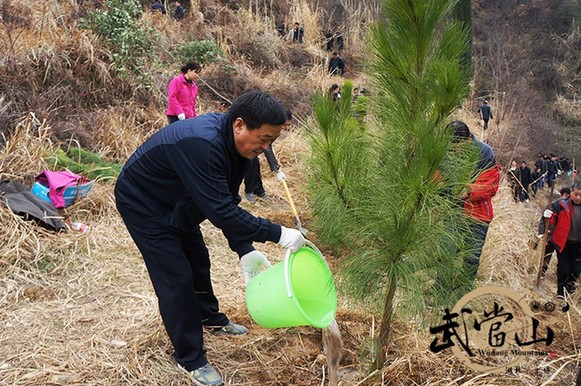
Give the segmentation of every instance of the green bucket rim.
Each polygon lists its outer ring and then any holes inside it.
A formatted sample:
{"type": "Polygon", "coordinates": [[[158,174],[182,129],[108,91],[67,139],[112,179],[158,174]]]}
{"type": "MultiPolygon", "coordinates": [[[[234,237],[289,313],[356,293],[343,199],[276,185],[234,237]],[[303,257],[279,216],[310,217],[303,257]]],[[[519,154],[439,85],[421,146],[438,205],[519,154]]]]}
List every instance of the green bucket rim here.
{"type": "MultiPolygon", "coordinates": [[[[304,310],[297,297],[293,292],[291,282],[291,265],[298,251],[305,247],[304,246],[292,253],[288,248],[284,260],[284,270],[285,284],[288,298],[291,298],[302,316],[308,321],[310,325],[319,328],[327,328],[335,318],[331,318],[328,325],[323,325],[320,323],[316,323],[304,310]]],[[[331,271],[325,259],[319,249],[310,241],[306,240],[305,245],[312,250],[316,256],[320,259],[327,272],[333,286],[333,292],[335,292],[335,305],[333,308],[333,314],[336,314],[336,291],[331,271]]]]}

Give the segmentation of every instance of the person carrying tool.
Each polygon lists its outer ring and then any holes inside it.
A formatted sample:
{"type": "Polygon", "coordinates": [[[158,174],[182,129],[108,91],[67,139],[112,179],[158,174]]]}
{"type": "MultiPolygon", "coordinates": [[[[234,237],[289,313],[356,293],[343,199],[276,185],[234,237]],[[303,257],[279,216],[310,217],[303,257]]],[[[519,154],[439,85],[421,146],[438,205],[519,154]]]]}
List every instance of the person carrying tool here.
{"type": "MultiPolygon", "coordinates": [[[[270,149],[264,152],[265,156],[267,159],[271,171],[276,173],[277,180],[282,183],[286,195],[290,206],[292,211],[295,218],[295,225],[300,232],[306,237],[309,230],[303,227],[299,216],[286,181],[286,175],[283,173],[271,147],[270,149]]],[[[291,125],[293,117],[291,111],[287,109],[287,120],[284,126],[285,128],[291,125]]]]}
{"type": "Polygon", "coordinates": [[[575,284],[577,279],[581,273],[581,181],[575,181],[571,188],[571,193],[568,198],[557,200],[553,202],[550,209],[546,209],[543,213],[543,217],[549,220],[549,234],[552,242],[557,252],[558,261],[557,266],[557,297],[563,299],[566,291],[569,295],[575,293],[575,284]]]}
{"type": "MultiPolygon", "coordinates": [[[[544,278],[548,269],[552,256],[552,255],[555,250],[554,244],[549,240],[547,240],[544,252],[542,269],[541,274],[541,278],[544,278]]],[[[541,216],[538,226],[537,242],[541,240],[544,236],[545,230],[545,217],[541,216]]],[[[559,200],[565,199],[569,197],[571,192],[570,188],[566,187],[560,190],[560,195],[559,200]]],[[[550,209],[548,206],[546,209],[550,209]]],[[[535,249],[537,247],[535,244],[535,249]]]]}
{"type": "Polygon", "coordinates": [[[116,206],[127,228],[143,257],[158,300],[161,316],[175,351],[174,355],[179,365],[189,372],[193,384],[216,386],[223,385],[222,376],[208,362],[204,349],[203,328],[209,329],[212,333],[231,336],[243,335],[248,331],[245,327],[231,322],[227,316],[219,311],[218,301],[213,291],[210,273],[210,257],[199,224],[206,219],[222,230],[231,249],[238,254],[243,275],[246,283],[263,268],[271,266],[266,257],[254,249],[253,242],[275,242],[293,252],[299,249],[306,240],[300,231],[288,228],[254,216],[240,207],[239,187],[252,159],[263,153],[278,136],[287,119],[287,111],[276,98],[264,92],[252,91],[239,96],[227,113],[210,113],[171,124],[158,131],[136,150],[126,163],[115,185],[116,206]]]}

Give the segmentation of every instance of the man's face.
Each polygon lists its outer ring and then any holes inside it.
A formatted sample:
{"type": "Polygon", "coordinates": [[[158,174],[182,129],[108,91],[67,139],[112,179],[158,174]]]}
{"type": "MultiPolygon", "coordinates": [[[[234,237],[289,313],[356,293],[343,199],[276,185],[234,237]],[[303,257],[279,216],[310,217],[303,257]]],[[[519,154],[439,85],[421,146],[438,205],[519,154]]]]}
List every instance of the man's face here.
{"type": "Polygon", "coordinates": [[[572,201],[576,204],[581,204],[581,189],[575,189],[577,190],[572,190],[570,197],[572,201]]]}
{"type": "Polygon", "coordinates": [[[264,124],[258,128],[253,130],[248,130],[246,123],[244,122],[242,118],[237,118],[233,125],[235,146],[238,153],[243,157],[249,159],[253,159],[266,150],[279,135],[283,125],[276,125],[264,124]]]}

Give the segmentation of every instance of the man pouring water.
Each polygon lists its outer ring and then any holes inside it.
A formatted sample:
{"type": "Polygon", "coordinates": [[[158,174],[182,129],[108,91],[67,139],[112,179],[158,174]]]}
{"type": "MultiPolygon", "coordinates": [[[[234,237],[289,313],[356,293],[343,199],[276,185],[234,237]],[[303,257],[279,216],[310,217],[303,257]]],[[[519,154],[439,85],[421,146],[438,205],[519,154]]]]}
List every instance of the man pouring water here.
{"type": "Polygon", "coordinates": [[[298,230],[287,228],[251,214],[238,206],[240,202],[239,188],[252,160],[267,149],[278,136],[287,119],[287,111],[277,99],[265,92],[251,91],[236,99],[227,113],[211,113],[170,124],[156,133],[137,149],[124,166],[115,186],[116,204],[130,234],[142,254],[159,302],[160,313],[175,351],[174,355],[179,365],[188,371],[194,384],[217,386],[223,384],[220,374],[208,363],[203,345],[203,326],[215,334],[230,335],[243,335],[248,331],[245,327],[231,322],[226,315],[220,312],[218,301],[213,292],[210,275],[210,256],[198,224],[207,219],[222,231],[229,243],[229,247],[239,255],[241,267],[246,283],[263,268],[271,266],[265,256],[253,248],[253,242],[275,242],[295,252],[306,241],[298,230]]]}

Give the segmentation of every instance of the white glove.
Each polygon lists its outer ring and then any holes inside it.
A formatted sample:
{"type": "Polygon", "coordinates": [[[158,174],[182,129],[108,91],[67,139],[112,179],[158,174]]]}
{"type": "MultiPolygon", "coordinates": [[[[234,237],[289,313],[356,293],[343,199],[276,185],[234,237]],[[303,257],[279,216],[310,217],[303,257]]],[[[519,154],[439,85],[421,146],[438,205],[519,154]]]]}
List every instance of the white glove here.
{"type": "Polygon", "coordinates": [[[546,218],[551,218],[553,214],[553,213],[550,209],[546,209],[543,213],[543,217],[546,218]]]}
{"type": "Polygon", "coordinates": [[[177,114],[179,115],[177,116],[179,120],[184,120],[186,118],[185,113],[179,113],[181,114],[177,114]]]}
{"type": "Polygon", "coordinates": [[[285,248],[291,249],[291,252],[296,252],[306,241],[304,237],[301,232],[295,229],[292,229],[281,226],[281,236],[278,244],[285,248]]]}
{"type": "Polygon", "coordinates": [[[242,256],[240,260],[240,264],[244,277],[245,285],[247,285],[250,280],[260,272],[262,267],[269,268],[272,266],[265,256],[265,255],[258,251],[254,250],[242,256]]]}
{"type": "Polygon", "coordinates": [[[286,175],[280,170],[278,171],[276,176],[279,182],[283,182],[281,181],[286,180],[286,175]]]}
{"type": "Polygon", "coordinates": [[[538,234],[537,237],[539,240],[543,238],[544,236],[544,234],[538,234]]]}

